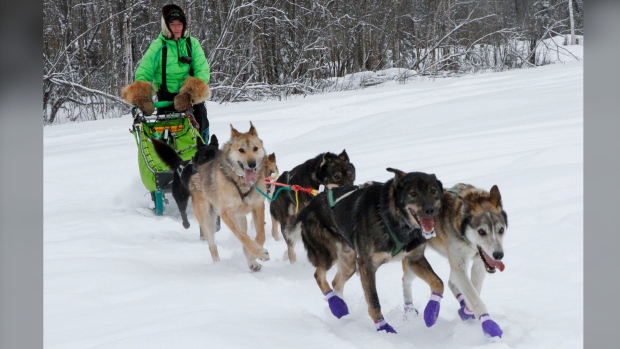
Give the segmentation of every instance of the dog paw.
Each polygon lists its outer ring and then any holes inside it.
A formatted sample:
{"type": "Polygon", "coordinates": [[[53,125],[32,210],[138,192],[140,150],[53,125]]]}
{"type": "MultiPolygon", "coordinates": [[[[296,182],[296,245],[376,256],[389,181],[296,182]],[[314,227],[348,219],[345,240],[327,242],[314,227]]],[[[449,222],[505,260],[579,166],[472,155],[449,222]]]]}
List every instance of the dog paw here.
{"type": "Polygon", "coordinates": [[[327,300],[330,310],[334,316],[339,319],[344,316],[349,314],[348,307],[344,300],[339,297],[332,292],[334,291],[331,291],[326,294],[327,300]]]}
{"type": "Polygon", "coordinates": [[[424,311],[424,320],[427,327],[431,327],[436,323],[440,309],[440,304],[438,301],[434,300],[429,300],[426,307],[424,311]]]}
{"type": "MultiPolygon", "coordinates": [[[[189,222],[185,220],[182,224],[185,229],[188,229],[190,227],[190,223],[189,222]]],[[[202,235],[201,236],[202,238],[202,235]]]]}
{"type": "Polygon", "coordinates": [[[419,314],[418,310],[416,309],[412,303],[406,303],[405,302],[404,307],[403,321],[408,321],[413,318],[417,317],[419,314]]]}
{"type": "Polygon", "coordinates": [[[501,329],[498,324],[493,321],[488,314],[483,314],[480,318],[484,335],[489,338],[496,337],[501,337],[503,333],[501,329]]]}
{"type": "Polygon", "coordinates": [[[460,317],[463,321],[467,321],[470,320],[475,319],[475,318],[474,314],[469,312],[469,308],[468,310],[465,306],[462,306],[458,311],[458,313],[460,317]]]}
{"type": "Polygon", "coordinates": [[[460,318],[464,321],[475,319],[474,313],[466,306],[465,300],[461,298],[459,301],[460,305],[460,309],[458,311],[460,318]]]}
{"type": "Polygon", "coordinates": [[[262,249],[258,255],[256,256],[257,258],[258,259],[262,261],[269,261],[269,254],[267,250],[266,249],[262,249]]]}
{"type": "Polygon", "coordinates": [[[397,333],[394,328],[390,325],[382,318],[379,320],[374,322],[377,331],[384,331],[388,333],[392,333],[396,334],[397,333]]]}
{"type": "Polygon", "coordinates": [[[256,262],[253,262],[249,264],[249,268],[254,272],[257,272],[261,270],[262,266],[262,265],[256,262]]]}

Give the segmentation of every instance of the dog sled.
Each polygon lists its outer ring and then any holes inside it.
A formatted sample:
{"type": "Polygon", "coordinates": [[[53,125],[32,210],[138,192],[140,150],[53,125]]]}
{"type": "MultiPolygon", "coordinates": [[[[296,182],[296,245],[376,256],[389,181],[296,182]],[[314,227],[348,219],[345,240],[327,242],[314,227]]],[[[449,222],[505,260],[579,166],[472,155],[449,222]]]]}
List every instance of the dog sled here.
{"type": "Polygon", "coordinates": [[[146,116],[136,107],[131,108],[134,121],[131,131],[135,138],[138,150],[138,165],[142,182],[151,195],[154,205],[155,214],[159,216],[164,213],[164,205],[169,203],[164,194],[170,192],[174,173],[158,156],[150,139],[154,137],[165,142],[177,151],[180,156],[185,162],[189,162],[197,151],[197,144],[199,136],[199,132],[194,125],[195,121],[190,111],[184,113],[176,112],[165,112],[160,115],[158,110],[171,106],[174,102],[168,101],[155,102],[156,112],[150,116],[146,116]]]}

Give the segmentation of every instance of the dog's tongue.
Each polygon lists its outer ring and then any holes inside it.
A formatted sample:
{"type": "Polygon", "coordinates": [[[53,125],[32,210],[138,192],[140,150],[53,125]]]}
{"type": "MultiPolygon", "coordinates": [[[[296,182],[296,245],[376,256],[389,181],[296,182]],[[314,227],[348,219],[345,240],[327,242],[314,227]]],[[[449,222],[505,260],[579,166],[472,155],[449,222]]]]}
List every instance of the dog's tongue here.
{"type": "Polygon", "coordinates": [[[482,251],[486,262],[492,267],[497,268],[501,271],[502,273],[505,268],[505,266],[503,262],[492,259],[486,252],[482,251]]]}
{"type": "Polygon", "coordinates": [[[245,169],[244,172],[244,177],[246,184],[251,185],[255,184],[256,182],[256,173],[254,170],[250,169],[245,169]]]}
{"type": "Polygon", "coordinates": [[[430,232],[434,230],[434,218],[432,217],[426,217],[424,218],[420,218],[420,222],[425,233],[426,232],[430,232]]]}

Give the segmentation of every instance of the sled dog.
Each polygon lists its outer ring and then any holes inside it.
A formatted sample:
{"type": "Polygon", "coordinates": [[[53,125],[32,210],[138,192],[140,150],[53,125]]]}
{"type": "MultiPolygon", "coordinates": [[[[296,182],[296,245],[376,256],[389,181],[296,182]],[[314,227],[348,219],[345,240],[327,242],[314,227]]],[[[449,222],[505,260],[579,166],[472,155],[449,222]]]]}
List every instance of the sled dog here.
{"type": "MultiPolygon", "coordinates": [[[[352,185],[355,179],[355,166],[351,163],[345,149],[339,155],[329,152],[322,153],[310,159],[288,171],[283,172],[276,182],[288,185],[298,185],[304,188],[319,190],[320,185],[327,187],[346,185],[352,185]]],[[[289,259],[290,263],[296,263],[295,243],[300,239],[299,233],[290,232],[290,224],[296,215],[315,197],[303,191],[296,192],[286,191],[278,194],[270,205],[270,211],[272,222],[272,235],[275,240],[279,240],[278,227],[278,222],[287,245],[287,249],[283,259],[289,259]]]]}
{"type": "Polygon", "coordinates": [[[183,160],[174,149],[164,142],[154,138],[150,138],[157,154],[166,165],[174,172],[173,181],[171,187],[172,194],[181,214],[183,227],[187,229],[191,226],[188,220],[186,211],[190,196],[189,183],[190,176],[197,172],[197,167],[214,158],[219,146],[218,140],[214,133],[210,139],[209,144],[198,148],[194,156],[189,163],[184,164],[183,160]]]}
{"type": "MultiPolygon", "coordinates": [[[[275,181],[278,177],[280,175],[279,170],[277,165],[275,153],[270,153],[264,160],[265,176],[266,174],[265,181],[275,181]]],[[[266,184],[266,188],[267,190],[266,194],[271,198],[273,195],[273,184],[266,184]]]]}
{"type": "Polygon", "coordinates": [[[431,287],[431,299],[426,306],[424,318],[428,328],[434,324],[439,312],[439,303],[444,290],[443,282],[436,274],[424,256],[425,244],[434,234],[434,220],[441,208],[442,185],[435,175],[418,172],[406,173],[396,169],[388,168],[396,176],[384,183],[368,182],[359,186],[346,186],[334,188],[320,193],[295,219],[293,229],[301,229],[301,236],[309,260],[316,268],[314,276],[321,291],[325,296],[332,314],[338,318],[348,314],[348,307],[342,298],[344,285],[355,272],[357,267],[368,306],[369,315],[375,323],[376,331],[397,332],[384,320],[376,288],[376,271],[382,264],[392,261],[402,261],[404,268],[412,271],[431,287]],[[326,279],[326,273],[336,263],[338,267],[331,289],[326,279]]]}
{"type": "Polygon", "coordinates": [[[265,176],[264,160],[267,155],[262,142],[252,122],[247,133],[240,133],[231,125],[231,137],[215,155],[214,159],[198,167],[196,173],[190,177],[190,190],[194,215],[199,223],[201,232],[209,247],[210,252],[214,262],[219,262],[219,255],[214,239],[217,216],[221,216],[222,221],[226,224],[243,245],[243,249],[249,268],[253,271],[259,271],[262,265],[255,260],[268,261],[269,257],[268,251],[263,248],[265,237],[265,198],[257,189],[266,192],[264,180],[265,176]],[[248,235],[246,214],[252,213],[252,219],[255,226],[256,236],[253,241],[248,235]]]}
{"type": "MultiPolygon", "coordinates": [[[[436,219],[435,230],[437,236],[427,241],[430,246],[448,259],[450,267],[449,287],[461,306],[458,312],[462,320],[479,319],[484,334],[490,337],[501,336],[503,331],[490,317],[486,307],[480,296],[481,289],[486,273],[494,273],[498,269],[503,272],[504,266],[502,260],[504,256],[503,245],[503,238],[508,225],[506,213],[503,209],[499,188],[495,185],[488,192],[468,184],[461,183],[445,191],[442,198],[442,210],[436,219]],[[470,277],[466,268],[471,260],[470,277]]],[[[403,293],[407,302],[411,297],[411,291],[409,286],[411,277],[410,270],[404,269],[405,274],[403,278],[403,293]]]]}

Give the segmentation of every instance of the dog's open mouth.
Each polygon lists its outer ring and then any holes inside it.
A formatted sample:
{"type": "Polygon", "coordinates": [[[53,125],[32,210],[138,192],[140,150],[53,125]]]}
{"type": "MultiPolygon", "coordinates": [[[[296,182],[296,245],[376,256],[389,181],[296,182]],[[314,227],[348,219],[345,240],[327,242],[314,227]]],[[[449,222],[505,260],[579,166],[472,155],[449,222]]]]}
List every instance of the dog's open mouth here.
{"type": "Polygon", "coordinates": [[[413,210],[414,209],[409,208],[409,210],[412,215],[418,224],[422,229],[422,235],[427,239],[429,239],[435,236],[436,236],[434,229],[434,217],[421,217],[417,216],[413,210]]]}
{"type": "Polygon", "coordinates": [[[505,267],[502,261],[499,261],[495,260],[488,255],[482,248],[478,246],[479,254],[483,262],[487,272],[490,273],[495,273],[497,267],[500,271],[501,273],[505,268],[505,267]]]}
{"type": "Polygon", "coordinates": [[[249,169],[244,166],[240,161],[239,163],[240,167],[244,169],[244,179],[246,183],[246,184],[250,185],[250,186],[255,184],[256,182],[256,168],[254,169],[249,169]]]}

